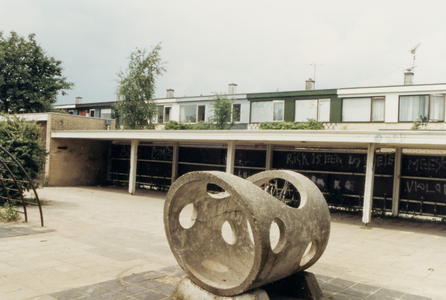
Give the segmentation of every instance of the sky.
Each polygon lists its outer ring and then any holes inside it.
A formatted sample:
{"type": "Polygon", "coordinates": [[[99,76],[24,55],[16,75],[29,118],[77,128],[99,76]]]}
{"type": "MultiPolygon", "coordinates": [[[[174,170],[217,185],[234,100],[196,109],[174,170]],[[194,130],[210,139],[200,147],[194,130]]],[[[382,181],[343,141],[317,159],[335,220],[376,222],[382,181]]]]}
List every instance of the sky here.
{"type": "Polygon", "coordinates": [[[23,36],[35,33],[37,42],[49,55],[62,62],[64,76],[76,86],[65,96],[58,96],[58,104],[73,104],[76,97],[83,97],[82,103],[115,101],[118,73],[127,69],[129,55],[138,48],[150,50],[160,42],[162,49],[160,53],[166,71],[156,82],[156,98],[166,98],[166,89],[174,89],[176,97],[206,95],[228,92],[228,84],[237,83],[237,93],[247,93],[304,90],[305,80],[316,77],[316,89],[400,85],[404,83],[404,70],[413,66],[412,49],[420,43],[416,51],[414,84],[446,83],[446,0],[417,1],[413,0],[327,0],[323,1],[277,0],[273,1],[255,0],[120,0],[0,0],[0,29],[7,37],[12,30],[23,36]]]}

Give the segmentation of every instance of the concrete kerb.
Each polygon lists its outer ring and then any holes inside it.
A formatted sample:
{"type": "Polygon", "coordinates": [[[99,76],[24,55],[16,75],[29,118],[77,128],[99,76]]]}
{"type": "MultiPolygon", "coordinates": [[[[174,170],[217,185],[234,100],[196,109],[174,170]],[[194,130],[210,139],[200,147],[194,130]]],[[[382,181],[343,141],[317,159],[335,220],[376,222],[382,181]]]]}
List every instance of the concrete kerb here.
{"type": "MultiPolygon", "coordinates": [[[[28,224],[1,224],[0,231],[24,229],[30,233],[0,238],[0,299],[51,299],[49,295],[130,276],[141,276],[151,271],[160,270],[177,265],[166,240],[163,223],[163,206],[166,193],[140,190],[133,196],[127,194],[125,189],[96,187],[77,187],[73,188],[45,188],[38,191],[41,198],[51,203],[43,207],[46,227],[40,228],[37,211],[31,210],[28,224]]],[[[446,298],[446,257],[443,252],[446,247],[446,226],[437,224],[410,222],[390,219],[374,219],[369,230],[362,229],[360,216],[332,212],[332,225],[331,236],[326,251],[318,262],[308,270],[316,274],[325,296],[360,294],[370,290],[378,296],[398,291],[399,299],[409,299],[409,295],[419,295],[437,300],[446,298]]]]}

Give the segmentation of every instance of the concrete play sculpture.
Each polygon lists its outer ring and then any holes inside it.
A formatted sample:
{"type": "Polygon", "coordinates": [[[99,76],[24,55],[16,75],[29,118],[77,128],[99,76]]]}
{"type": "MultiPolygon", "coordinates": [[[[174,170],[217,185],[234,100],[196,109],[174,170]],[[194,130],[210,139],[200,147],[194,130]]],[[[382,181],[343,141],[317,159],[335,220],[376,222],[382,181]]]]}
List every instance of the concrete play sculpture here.
{"type": "Polygon", "coordinates": [[[167,195],[164,210],[164,221],[166,234],[171,250],[188,277],[198,286],[213,294],[221,296],[233,296],[281,279],[306,269],[315,263],[323,253],[328,242],[330,230],[330,216],[324,197],[315,184],[303,175],[290,171],[277,170],[261,172],[245,179],[226,173],[213,171],[193,172],[185,174],[173,183],[167,195]],[[269,194],[262,186],[274,178],[289,182],[296,188],[300,196],[298,207],[291,207],[269,194]],[[272,242],[272,232],[273,228],[278,228],[278,242],[272,242]],[[213,193],[207,191],[217,186],[223,192],[213,193]]]}

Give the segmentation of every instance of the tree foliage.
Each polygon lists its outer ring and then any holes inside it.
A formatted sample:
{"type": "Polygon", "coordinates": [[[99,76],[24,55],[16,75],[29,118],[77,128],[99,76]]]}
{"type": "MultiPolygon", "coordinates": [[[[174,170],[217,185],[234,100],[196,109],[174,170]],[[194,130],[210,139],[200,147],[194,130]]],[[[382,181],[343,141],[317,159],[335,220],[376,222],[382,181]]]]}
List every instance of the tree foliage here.
{"type": "Polygon", "coordinates": [[[159,54],[161,47],[158,43],[149,53],[144,49],[136,49],[129,57],[129,64],[126,72],[121,71],[118,73],[119,81],[118,89],[119,101],[115,103],[114,108],[116,113],[117,123],[125,129],[152,128],[154,127],[152,120],[158,114],[157,106],[153,99],[155,92],[155,86],[157,77],[163,74],[165,70],[159,54]]]}
{"type": "Polygon", "coordinates": [[[215,129],[219,129],[221,130],[226,129],[230,129],[234,125],[234,121],[236,118],[233,114],[232,104],[235,102],[235,98],[230,98],[225,95],[215,93],[213,101],[211,103],[211,107],[213,110],[213,116],[209,118],[209,122],[214,124],[215,129]]]}
{"type": "Polygon", "coordinates": [[[308,122],[266,122],[260,123],[260,129],[267,130],[323,130],[324,126],[322,122],[318,122],[314,119],[308,119],[307,118],[308,122]]]}
{"type": "Polygon", "coordinates": [[[215,125],[211,123],[207,122],[199,122],[194,124],[178,122],[172,120],[165,124],[164,130],[208,130],[215,129],[215,125]]]}
{"type": "Polygon", "coordinates": [[[65,90],[71,89],[73,84],[69,82],[62,75],[62,62],[46,55],[44,50],[36,43],[34,34],[30,34],[27,41],[24,37],[19,36],[16,32],[11,32],[9,37],[5,37],[0,31],[0,112],[8,113],[31,112],[42,112],[51,111],[54,103],[57,101],[57,96],[59,91],[65,94],[65,90]]]}
{"type": "MultiPolygon", "coordinates": [[[[27,121],[14,115],[0,115],[0,145],[6,149],[10,154],[14,156],[23,167],[33,181],[40,178],[39,174],[43,169],[47,153],[45,148],[42,143],[41,134],[41,130],[35,121],[27,121]]],[[[18,180],[27,180],[25,176],[14,165],[10,165],[11,170],[18,180]]],[[[4,159],[10,161],[9,157],[5,155],[3,151],[0,151],[0,156],[4,159]]],[[[25,189],[29,189],[31,187],[25,185],[25,189]]]]}

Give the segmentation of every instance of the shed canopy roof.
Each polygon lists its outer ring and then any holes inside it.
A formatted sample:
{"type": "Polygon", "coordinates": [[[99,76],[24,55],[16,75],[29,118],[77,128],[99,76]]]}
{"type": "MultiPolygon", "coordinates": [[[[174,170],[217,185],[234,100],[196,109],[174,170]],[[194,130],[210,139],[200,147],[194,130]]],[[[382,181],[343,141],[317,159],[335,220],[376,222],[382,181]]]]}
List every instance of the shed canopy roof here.
{"type": "Polygon", "coordinates": [[[187,130],[176,131],[160,130],[95,130],[81,131],[78,130],[74,131],[52,131],[51,138],[93,139],[100,140],[125,141],[135,140],[157,142],[170,142],[227,143],[233,141],[239,144],[264,144],[293,145],[305,147],[331,147],[354,148],[366,148],[370,144],[375,144],[379,148],[387,148],[400,147],[405,148],[446,149],[446,131],[348,131],[344,130],[338,131],[330,131],[322,130],[318,131],[302,130],[205,130],[201,131],[187,130]]]}

